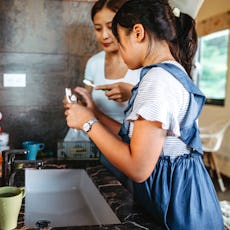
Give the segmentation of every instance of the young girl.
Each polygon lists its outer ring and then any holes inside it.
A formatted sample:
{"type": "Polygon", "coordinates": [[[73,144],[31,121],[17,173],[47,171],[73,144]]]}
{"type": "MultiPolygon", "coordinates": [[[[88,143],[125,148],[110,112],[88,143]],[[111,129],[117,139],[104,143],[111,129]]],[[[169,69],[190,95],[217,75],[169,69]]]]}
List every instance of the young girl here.
{"type": "Polygon", "coordinates": [[[99,112],[84,90],[79,88],[78,92],[84,96],[87,102],[87,108],[77,104],[68,104],[66,112],[67,122],[70,127],[85,130],[88,135],[114,165],[133,180],[135,197],[158,223],[165,229],[207,230],[205,229],[216,230],[223,229],[223,222],[218,200],[210,178],[203,164],[202,157],[202,149],[197,124],[197,120],[205,100],[204,96],[193,83],[189,76],[192,64],[192,59],[195,53],[197,41],[194,22],[189,16],[178,12],[174,14],[166,0],[134,0],[126,2],[117,13],[113,21],[113,31],[119,42],[121,55],[130,69],[136,69],[142,67],[139,84],[134,88],[126,112],[126,118],[120,130],[121,140],[117,134],[119,125],[111,121],[107,127],[99,119],[99,112]]]}

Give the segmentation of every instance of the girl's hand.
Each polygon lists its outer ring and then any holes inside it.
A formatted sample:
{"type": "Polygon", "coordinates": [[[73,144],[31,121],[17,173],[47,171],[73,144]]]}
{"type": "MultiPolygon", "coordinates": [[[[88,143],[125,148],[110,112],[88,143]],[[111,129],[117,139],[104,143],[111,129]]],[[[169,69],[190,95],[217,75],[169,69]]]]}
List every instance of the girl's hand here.
{"type": "Polygon", "coordinates": [[[95,117],[94,113],[89,109],[86,107],[79,104],[73,103],[68,103],[65,105],[66,109],[65,113],[66,117],[67,123],[70,128],[77,129],[82,129],[84,123],[95,117]]]}
{"type": "Polygon", "coordinates": [[[133,85],[125,82],[118,82],[118,83],[102,85],[96,86],[95,90],[104,90],[106,91],[105,94],[108,98],[109,100],[113,100],[119,102],[123,102],[129,100],[129,99],[131,96],[131,91],[133,87],[133,85]]]}
{"type": "Polygon", "coordinates": [[[66,96],[64,96],[63,101],[62,100],[64,108],[66,108],[68,102],[67,101],[66,96]]]}
{"type": "MultiPolygon", "coordinates": [[[[79,94],[75,92],[73,93],[74,95],[77,99],[76,101],[73,101],[73,103],[76,103],[86,106],[86,104],[83,97],[79,94]]],[[[62,100],[64,108],[66,108],[66,104],[68,104],[69,103],[65,95],[63,99],[64,100],[62,100]]]]}
{"type": "Polygon", "coordinates": [[[84,100],[84,105],[89,109],[94,112],[98,109],[97,108],[96,105],[95,105],[90,92],[85,88],[81,87],[77,87],[73,90],[82,97],[82,100],[84,100]]]}

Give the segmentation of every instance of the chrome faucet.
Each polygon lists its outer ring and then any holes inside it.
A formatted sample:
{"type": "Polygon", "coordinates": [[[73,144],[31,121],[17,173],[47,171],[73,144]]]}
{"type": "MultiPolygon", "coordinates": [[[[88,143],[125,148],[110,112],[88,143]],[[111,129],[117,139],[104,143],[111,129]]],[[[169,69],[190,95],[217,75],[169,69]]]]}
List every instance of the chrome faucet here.
{"type": "Polygon", "coordinates": [[[14,186],[14,180],[16,173],[20,171],[26,167],[23,166],[27,164],[27,168],[28,167],[28,163],[30,168],[42,169],[43,167],[43,160],[27,160],[25,159],[25,155],[28,154],[29,150],[25,149],[14,149],[12,150],[8,150],[2,151],[2,159],[3,157],[2,166],[2,186],[14,186]],[[22,159],[16,159],[16,156],[20,156],[19,155],[23,156],[22,159]]]}
{"type": "Polygon", "coordinates": [[[9,185],[10,176],[11,176],[15,168],[15,159],[16,155],[26,155],[28,152],[28,150],[24,149],[15,149],[13,150],[8,150],[2,151],[2,159],[3,157],[2,166],[2,185],[9,185]]]}

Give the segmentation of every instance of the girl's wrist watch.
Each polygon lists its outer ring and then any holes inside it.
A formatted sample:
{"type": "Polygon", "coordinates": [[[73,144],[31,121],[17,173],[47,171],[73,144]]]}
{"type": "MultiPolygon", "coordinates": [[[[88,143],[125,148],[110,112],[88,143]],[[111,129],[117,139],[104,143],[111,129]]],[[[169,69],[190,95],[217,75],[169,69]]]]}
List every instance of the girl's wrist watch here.
{"type": "Polygon", "coordinates": [[[94,118],[90,120],[85,123],[84,123],[83,127],[83,131],[87,133],[88,132],[90,131],[92,127],[95,122],[98,122],[98,119],[94,118]]]}

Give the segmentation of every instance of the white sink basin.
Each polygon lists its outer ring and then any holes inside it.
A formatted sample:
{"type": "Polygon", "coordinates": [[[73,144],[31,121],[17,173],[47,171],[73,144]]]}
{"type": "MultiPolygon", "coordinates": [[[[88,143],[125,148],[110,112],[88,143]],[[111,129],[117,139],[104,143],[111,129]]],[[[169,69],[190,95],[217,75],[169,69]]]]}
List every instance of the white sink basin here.
{"type": "Polygon", "coordinates": [[[56,227],[81,226],[114,224],[120,224],[119,220],[98,190],[84,169],[44,169],[40,170],[32,169],[26,169],[25,174],[25,185],[26,189],[25,206],[25,226],[29,228],[36,227],[36,222],[40,220],[45,220],[50,221],[50,227],[56,227]]]}

